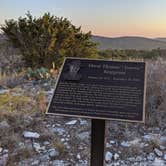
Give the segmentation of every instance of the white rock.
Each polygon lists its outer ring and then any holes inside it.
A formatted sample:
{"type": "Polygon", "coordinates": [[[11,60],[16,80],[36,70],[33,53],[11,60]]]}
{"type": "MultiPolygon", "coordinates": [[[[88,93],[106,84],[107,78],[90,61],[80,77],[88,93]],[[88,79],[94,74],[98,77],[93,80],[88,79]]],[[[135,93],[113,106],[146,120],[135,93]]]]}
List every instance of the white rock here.
{"type": "Polygon", "coordinates": [[[4,149],[3,152],[3,154],[6,154],[10,151],[8,149],[4,149]]]}
{"type": "Polygon", "coordinates": [[[88,124],[87,120],[80,120],[80,125],[87,125],[88,124]]]}
{"type": "Polygon", "coordinates": [[[163,155],[162,151],[158,150],[160,149],[155,148],[154,151],[155,152],[157,156],[161,157],[163,155]]]}
{"type": "Polygon", "coordinates": [[[22,142],[21,142],[17,145],[19,145],[20,149],[24,149],[25,148],[25,144],[22,142]]]}
{"type": "Polygon", "coordinates": [[[0,153],[4,150],[2,149],[4,148],[0,147],[0,153]]]}
{"type": "Polygon", "coordinates": [[[126,147],[130,147],[130,145],[128,141],[123,141],[121,144],[121,146],[126,147]]]}
{"type": "MultiPolygon", "coordinates": [[[[106,164],[106,166],[120,166],[122,165],[118,162],[112,162],[114,163],[106,164]]],[[[125,166],[127,166],[126,164],[125,166]]],[[[123,166],[124,166],[124,165],[123,164],[123,166]]]]}
{"type": "Polygon", "coordinates": [[[39,159],[41,162],[45,162],[49,160],[50,159],[48,155],[49,154],[45,154],[41,156],[40,155],[39,159]]]}
{"type": "Polygon", "coordinates": [[[153,161],[155,158],[155,154],[153,153],[149,153],[149,155],[147,157],[148,160],[153,161]]]}
{"type": "Polygon", "coordinates": [[[160,149],[163,150],[165,150],[166,148],[165,146],[160,145],[160,149]]]}
{"type": "Polygon", "coordinates": [[[52,148],[54,149],[49,149],[48,152],[50,157],[55,157],[59,155],[59,153],[56,149],[52,148]]]}
{"type": "Polygon", "coordinates": [[[106,143],[106,147],[109,148],[112,146],[110,143],[106,143]]]}
{"type": "Polygon", "coordinates": [[[119,154],[115,153],[114,156],[114,160],[120,159],[119,158],[119,154]]]}
{"type": "Polygon", "coordinates": [[[57,166],[65,166],[64,163],[64,161],[62,160],[54,160],[52,164],[52,165],[57,166]]]}
{"type": "Polygon", "coordinates": [[[130,157],[126,160],[129,160],[131,162],[135,162],[135,157],[130,157]]]}
{"type": "Polygon", "coordinates": [[[85,131],[86,132],[81,132],[83,133],[78,134],[78,136],[81,140],[85,140],[89,139],[90,133],[85,131]]]}
{"type": "Polygon", "coordinates": [[[148,134],[143,136],[144,141],[149,141],[158,140],[159,135],[157,134],[148,134]]]}
{"type": "Polygon", "coordinates": [[[165,165],[164,161],[158,158],[155,158],[154,162],[153,162],[152,166],[165,166],[165,165]]]}
{"type": "Polygon", "coordinates": [[[61,138],[61,142],[64,142],[66,140],[63,138],[61,138]]]}
{"type": "Polygon", "coordinates": [[[71,139],[67,138],[64,140],[68,141],[71,139]]]}
{"type": "Polygon", "coordinates": [[[141,139],[137,139],[139,138],[135,139],[129,142],[131,145],[136,145],[140,144],[141,139]]]}
{"type": "Polygon", "coordinates": [[[24,131],[23,134],[24,137],[27,138],[39,138],[40,136],[41,135],[36,132],[24,131]]]}
{"type": "Polygon", "coordinates": [[[111,152],[107,151],[105,157],[105,161],[110,162],[112,160],[113,154],[111,152]]]}
{"type": "Polygon", "coordinates": [[[111,144],[115,144],[117,142],[113,140],[110,141],[111,144]]]}
{"type": "Polygon", "coordinates": [[[62,135],[66,132],[63,128],[57,127],[53,128],[50,130],[54,133],[57,133],[58,135],[62,135]]]}
{"type": "Polygon", "coordinates": [[[40,162],[39,160],[36,160],[32,162],[31,165],[34,166],[38,166],[40,162]]]}
{"type": "Polygon", "coordinates": [[[137,156],[135,160],[138,162],[141,162],[143,159],[143,157],[139,156],[137,156]]]}
{"type": "Polygon", "coordinates": [[[70,121],[64,124],[69,125],[75,125],[77,122],[77,120],[74,120],[70,121]]]}
{"type": "Polygon", "coordinates": [[[34,146],[35,151],[39,152],[41,147],[40,148],[40,144],[38,143],[33,143],[33,148],[34,146]]]}
{"type": "Polygon", "coordinates": [[[77,159],[81,159],[81,158],[80,154],[77,154],[77,159]]]}
{"type": "Polygon", "coordinates": [[[164,154],[164,159],[166,162],[166,154],[164,154]]]}
{"type": "Polygon", "coordinates": [[[43,144],[46,146],[50,144],[50,142],[46,141],[45,140],[43,144]]]}

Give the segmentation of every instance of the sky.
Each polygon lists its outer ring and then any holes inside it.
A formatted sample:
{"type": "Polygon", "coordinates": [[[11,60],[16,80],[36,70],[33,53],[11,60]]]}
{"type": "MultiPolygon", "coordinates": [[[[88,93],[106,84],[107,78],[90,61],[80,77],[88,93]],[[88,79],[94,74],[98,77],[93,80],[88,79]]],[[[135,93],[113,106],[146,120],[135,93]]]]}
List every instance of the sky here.
{"type": "Polygon", "coordinates": [[[0,25],[4,24],[4,19],[16,19],[21,16],[24,17],[28,10],[34,16],[38,17],[43,15],[46,12],[50,12],[50,13],[59,17],[63,16],[69,20],[78,27],[81,26],[83,32],[91,31],[93,35],[97,35],[110,37],[131,36],[138,36],[154,38],[155,37],[166,37],[166,0],[0,0],[0,25]]]}

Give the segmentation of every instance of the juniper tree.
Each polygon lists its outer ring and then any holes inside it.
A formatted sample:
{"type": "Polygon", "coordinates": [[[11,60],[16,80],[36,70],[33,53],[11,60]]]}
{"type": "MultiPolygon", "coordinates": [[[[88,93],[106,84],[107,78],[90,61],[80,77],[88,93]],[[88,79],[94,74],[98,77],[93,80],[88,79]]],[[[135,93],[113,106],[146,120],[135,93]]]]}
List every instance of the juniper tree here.
{"type": "Polygon", "coordinates": [[[28,12],[25,17],[19,17],[17,21],[12,19],[8,20],[5,20],[5,24],[1,26],[1,29],[8,38],[11,43],[16,47],[20,49],[27,66],[35,67],[40,66],[51,67],[53,61],[57,69],[61,65],[62,61],[66,56],[75,57],[94,57],[97,55],[97,51],[96,44],[91,41],[91,32],[85,33],[81,32],[81,27],[77,27],[72,24],[67,18],[59,17],[54,16],[49,13],[46,13],[42,16],[38,18],[34,17],[28,12]]]}

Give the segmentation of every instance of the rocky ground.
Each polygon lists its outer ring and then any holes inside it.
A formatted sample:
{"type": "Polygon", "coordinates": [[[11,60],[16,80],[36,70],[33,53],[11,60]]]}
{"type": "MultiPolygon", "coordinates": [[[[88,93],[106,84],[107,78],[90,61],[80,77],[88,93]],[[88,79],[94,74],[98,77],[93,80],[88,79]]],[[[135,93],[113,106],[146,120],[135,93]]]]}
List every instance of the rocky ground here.
{"type": "MultiPolygon", "coordinates": [[[[52,95],[54,82],[50,83],[44,82],[27,81],[22,84],[12,89],[0,88],[0,166],[59,166],[86,166],[90,165],[90,137],[91,121],[87,119],[62,117],[58,116],[45,115],[44,112],[52,95]]],[[[107,121],[106,126],[105,164],[107,166],[162,166],[166,165],[166,126],[165,119],[161,122],[153,125],[150,123],[142,124],[111,121],[107,121]]]]}

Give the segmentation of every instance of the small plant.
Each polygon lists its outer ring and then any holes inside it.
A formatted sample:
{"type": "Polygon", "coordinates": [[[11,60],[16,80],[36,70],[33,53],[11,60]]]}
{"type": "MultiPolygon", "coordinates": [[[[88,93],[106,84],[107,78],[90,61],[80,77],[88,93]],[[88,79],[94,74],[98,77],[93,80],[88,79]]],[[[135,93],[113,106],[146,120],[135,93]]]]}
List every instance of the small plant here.
{"type": "Polygon", "coordinates": [[[52,143],[55,148],[57,149],[61,156],[62,155],[65,153],[65,145],[57,138],[55,138],[52,143]]]}
{"type": "Polygon", "coordinates": [[[51,77],[50,76],[48,69],[44,68],[45,67],[37,68],[33,69],[29,67],[27,70],[26,75],[27,79],[30,80],[45,80],[51,77]]]}

